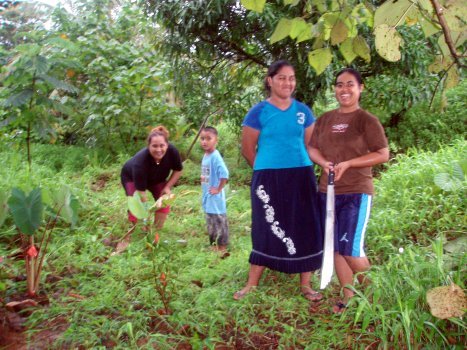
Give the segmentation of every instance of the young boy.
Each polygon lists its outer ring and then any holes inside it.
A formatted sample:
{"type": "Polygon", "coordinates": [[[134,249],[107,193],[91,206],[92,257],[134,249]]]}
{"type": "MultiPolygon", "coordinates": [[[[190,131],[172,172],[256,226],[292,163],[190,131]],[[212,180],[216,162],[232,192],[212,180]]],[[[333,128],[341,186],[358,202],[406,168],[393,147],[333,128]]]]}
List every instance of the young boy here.
{"type": "Polygon", "coordinates": [[[213,250],[218,251],[222,257],[228,256],[227,247],[229,239],[229,231],[226,213],[226,203],[224,187],[228,180],[229,172],[220,153],[216,148],[218,140],[218,131],[213,127],[208,126],[203,128],[200,134],[200,143],[202,148],[205,152],[201,166],[202,205],[206,217],[207,227],[211,246],[213,250]]]}

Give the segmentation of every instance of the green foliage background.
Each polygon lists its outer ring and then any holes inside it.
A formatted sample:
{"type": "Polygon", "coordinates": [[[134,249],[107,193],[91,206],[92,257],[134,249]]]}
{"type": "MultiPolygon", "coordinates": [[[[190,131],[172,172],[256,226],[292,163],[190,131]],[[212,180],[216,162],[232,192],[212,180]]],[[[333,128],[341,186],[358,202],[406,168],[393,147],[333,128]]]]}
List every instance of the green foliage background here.
{"type": "MultiPolygon", "coordinates": [[[[73,225],[61,222],[55,229],[44,265],[43,284],[51,305],[34,310],[27,320],[28,345],[52,349],[75,348],[213,348],[354,349],[376,348],[433,349],[461,349],[465,340],[465,320],[454,318],[442,321],[431,316],[424,296],[428,289],[453,282],[465,289],[466,173],[466,82],[444,94],[433,94],[437,84],[445,78],[442,73],[427,73],[434,55],[417,25],[399,28],[407,44],[402,61],[393,65],[381,60],[372,50],[371,62],[355,62],[366,78],[362,106],[378,116],[385,126],[394,158],[378,169],[374,209],[368,230],[368,254],[374,265],[369,274],[373,286],[364,290],[357,286],[357,295],[343,316],[334,316],[328,310],[339,297],[337,280],[325,292],[325,302],[313,306],[299,295],[297,277],[267,271],[257,292],[236,303],[231,295],[245,283],[248,267],[247,259],[251,246],[249,185],[251,170],[240,155],[240,123],[248,108],[263,98],[262,79],[268,62],[278,58],[293,58],[299,80],[297,97],[312,105],[317,117],[335,106],[332,87],[334,73],[342,66],[341,57],[317,78],[302,53],[310,51],[310,42],[295,46],[289,38],[270,46],[268,40],[281,17],[300,14],[300,7],[284,7],[282,1],[269,1],[264,15],[236,10],[225,0],[210,1],[208,11],[203,1],[146,1],[144,8],[132,2],[94,1],[72,1],[72,12],[60,7],[50,11],[24,3],[3,13],[10,22],[0,29],[0,156],[4,165],[0,170],[0,206],[15,186],[28,193],[38,186],[49,192],[66,185],[80,205],[79,221],[73,225]],[[127,250],[120,255],[110,256],[117,242],[127,232],[126,199],[118,176],[123,163],[144,145],[147,132],[158,123],[168,126],[171,141],[185,158],[183,176],[174,192],[179,195],[156,247],[152,245],[153,237],[137,229],[127,250]],[[199,170],[202,153],[197,143],[188,155],[199,125],[208,116],[207,123],[219,128],[219,148],[232,174],[226,190],[231,234],[230,256],[224,260],[209,250],[200,203],[199,170]],[[443,190],[433,182],[436,175],[454,176],[454,169],[463,168],[463,176],[453,191],[443,190]],[[46,344],[39,336],[43,330],[56,331],[58,338],[46,344]],[[32,169],[26,166],[25,142],[32,146],[32,169]],[[166,295],[160,293],[162,271],[166,276],[166,295]],[[43,26],[49,14],[53,20],[51,28],[43,26]],[[37,78],[37,68],[48,77],[37,78]],[[167,299],[170,313],[163,313],[167,299]]],[[[0,307],[25,291],[23,260],[14,258],[22,253],[11,216],[6,216],[0,232],[0,307]]],[[[312,0],[313,6],[325,3],[312,0]]]]}

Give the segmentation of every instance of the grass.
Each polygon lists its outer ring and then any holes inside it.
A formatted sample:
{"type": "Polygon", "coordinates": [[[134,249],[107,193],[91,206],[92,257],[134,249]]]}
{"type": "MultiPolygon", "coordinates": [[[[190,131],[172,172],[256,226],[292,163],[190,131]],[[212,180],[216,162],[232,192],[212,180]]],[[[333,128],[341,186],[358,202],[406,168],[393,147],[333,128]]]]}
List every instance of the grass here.
{"type": "MultiPolygon", "coordinates": [[[[27,319],[27,340],[30,347],[53,349],[298,349],[462,349],[465,343],[466,323],[460,319],[439,320],[431,315],[425,297],[427,289],[453,282],[465,289],[465,253],[447,253],[443,245],[465,234],[465,181],[462,192],[444,192],[433,184],[433,175],[438,171],[446,171],[452,162],[465,159],[466,143],[460,141],[435,153],[415,152],[398,158],[382,173],[376,184],[377,192],[371,223],[368,229],[368,253],[374,265],[369,274],[372,284],[365,290],[358,288],[347,312],[340,316],[332,315],[329,309],[340,294],[336,280],[324,291],[325,299],[321,304],[311,305],[299,294],[298,277],[267,270],[257,291],[239,302],[232,300],[232,294],[245,284],[248,271],[248,256],[251,248],[249,189],[242,180],[230,182],[227,191],[230,232],[230,257],[223,259],[209,250],[204,218],[200,204],[201,188],[193,183],[200,164],[187,161],[186,178],[174,190],[178,196],[156,247],[149,244],[153,237],[137,229],[127,250],[120,255],[110,256],[113,249],[109,242],[122,237],[129,227],[125,219],[126,199],[119,183],[119,171],[123,160],[105,168],[96,157],[80,151],[84,160],[69,161],[49,167],[46,161],[35,161],[32,174],[27,173],[23,155],[16,149],[2,147],[0,155],[13,166],[0,168],[0,175],[9,186],[52,187],[60,183],[69,185],[81,204],[79,224],[74,229],[62,224],[56,228],[45,263],[42,287],[50,302],[49,306],[34,309],[27,319]],[[39,341],[44,332],[53,333],[54,337],[39,341]]],[[[9,220],[0,228],[0,256],[6,257],[0,267],[0,297],[6,302],[25,291],[25,282],[15,277],[24,273],[22,261],[12,258],[16,248],[15,231],[9,220]]],[[[226,158],[232,173],[236,172],[236,156],[228,153],[226,158]]],[[[37,147],[38,159],[45,159],[50,146],[37,147]]],[[[318,276],[314,276],[314,285],[318,286],[318,276]]]]}

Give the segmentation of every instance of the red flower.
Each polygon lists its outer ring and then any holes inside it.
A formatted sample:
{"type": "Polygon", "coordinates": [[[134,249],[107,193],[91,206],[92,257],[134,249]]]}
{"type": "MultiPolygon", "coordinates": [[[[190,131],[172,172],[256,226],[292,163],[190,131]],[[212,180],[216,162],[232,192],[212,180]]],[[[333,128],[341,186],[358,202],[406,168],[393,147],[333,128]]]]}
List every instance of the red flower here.
{"type": "Polygon", "coordinates": [[[38,252],[35,246],[33,245],[31,245],[26,252],[26,254],[30,257],[36,257],[38,256],[38,252]]]}
{"type": "Polygon", "coordinates": [[[160,280],[162,284],[162,285],[166,286],[167,282],[166,281],[166,276],[164,272],[162,272],[161,271],[160,280]]]}
{"type": "Polygon", "coordinates": [[[158,244],[160,237],[158,233],[155,234],[154,243],[157,244],[158,244]]]}

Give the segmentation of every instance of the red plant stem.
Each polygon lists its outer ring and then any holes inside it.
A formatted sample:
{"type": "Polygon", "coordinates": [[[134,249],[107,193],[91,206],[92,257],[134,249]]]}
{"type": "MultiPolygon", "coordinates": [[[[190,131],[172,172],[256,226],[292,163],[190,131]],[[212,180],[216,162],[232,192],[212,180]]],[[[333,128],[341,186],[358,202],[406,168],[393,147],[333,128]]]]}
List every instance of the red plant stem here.
{"type": "MultiPolygon", "coordinates": [[[[30,297],[35,295],[34,283],[35,285],[35,271],[34,266],[35,264],[34,257],[30,257],[27,253],[25,254],[26,260],[26,264],[27,286],[27,293],[30,297]]],[[[34,244],[34,237],[31,235],[29,238],[29,246],[35,245],[34,244]]]]}
{"type": "Polygon", "coordinates": [[[34,290],[38,291],[40,280],[40,276],[46,251],[51,238],[51,233],[56,225],[58,218],[58,216],[63,206],[57,211],[57,213],[52,221],[49,217],[49,221],[47,222],[39,249],[40,259],[38,267],[36,264],[36,276],[37,276],[36,280],[34,284],[34,290]],[[45,241],[45,245],[43,249],[42,248],[43,243],[46,236],[48,237],[45,241]]]}

